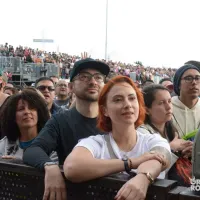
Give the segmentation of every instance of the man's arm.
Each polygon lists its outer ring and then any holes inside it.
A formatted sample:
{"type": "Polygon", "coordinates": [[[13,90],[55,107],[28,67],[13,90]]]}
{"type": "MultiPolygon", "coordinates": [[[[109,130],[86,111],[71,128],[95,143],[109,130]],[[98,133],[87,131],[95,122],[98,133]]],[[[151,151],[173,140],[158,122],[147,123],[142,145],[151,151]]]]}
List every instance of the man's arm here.
{"type": "Polygon", "coordinates": [[[43,170],[44,168],[44,163],[49,162],[51,162],[51,159],[49,157],[50,154],[57,149],[58,137],[59,131],[59,127],[58,123],[59,117],[57,114],[56,116],[52,116],[52,117],[46,124],[39,134],[33,142],[30,147],[26,149],[24,153],[23,158],[24,163],[43,170]]]}

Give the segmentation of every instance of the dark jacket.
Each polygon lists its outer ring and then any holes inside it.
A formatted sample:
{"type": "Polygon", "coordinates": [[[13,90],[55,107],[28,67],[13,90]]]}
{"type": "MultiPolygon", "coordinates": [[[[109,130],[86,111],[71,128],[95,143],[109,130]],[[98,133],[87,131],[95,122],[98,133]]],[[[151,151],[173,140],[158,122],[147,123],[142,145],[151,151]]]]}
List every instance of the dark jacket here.
{"type": "Polygon", "coordinates": [[[58,106],[54,101],[50,110],[50,113],[53,115],[59,112],[62,108],[59,106],[58,106]]]}
{"type": "Polygon", "coordinates": [[[74,108],[60,112],[52,116],[50,120],[46,123],[45,127],[41,130],[38,136],[32,143],[30,147],[25,150],[23,159],[24,163],[40,169],[44,169],[44,163],[52,161],[49,157],[51,152],[56,151],[58,156],[60,166],[61,164],[62,166],[66,158],[80,139],[88,137],[92,135],[103,134],[96,128],[96,118],[88,118],[82,115],[77,111],[75,107],[74,108]]]}

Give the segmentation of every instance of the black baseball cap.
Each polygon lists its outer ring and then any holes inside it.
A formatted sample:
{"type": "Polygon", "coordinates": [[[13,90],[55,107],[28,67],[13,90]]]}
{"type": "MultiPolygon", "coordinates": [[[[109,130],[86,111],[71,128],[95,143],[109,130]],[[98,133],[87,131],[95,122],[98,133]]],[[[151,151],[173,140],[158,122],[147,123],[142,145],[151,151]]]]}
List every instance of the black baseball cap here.
{"type": "Polygon", "coordinates": [[[70,74],[70,81],[71,83],[73,79],[81,70],[90,68],[91,69],[95,69],[102,73],[103,74],[107,76],[109,74],[110,70],[109,66],[107,64],[100,61],[97,61],[91,58],[87,58],[85,59],[80,60],[76,62],[75,62],[74,66],[70,74]]]}

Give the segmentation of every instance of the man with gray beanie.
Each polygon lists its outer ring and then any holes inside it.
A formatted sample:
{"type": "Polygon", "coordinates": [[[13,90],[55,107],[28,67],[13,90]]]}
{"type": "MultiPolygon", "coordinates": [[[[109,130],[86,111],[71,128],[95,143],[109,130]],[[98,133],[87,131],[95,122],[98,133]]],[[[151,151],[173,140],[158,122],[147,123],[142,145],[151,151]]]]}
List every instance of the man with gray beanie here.
{"type": "Polygon", "coordinates": [[[176,72],[174,78],[174,90],[177,95],[172,98],[173,112],[173,122],[177,130],[179,135],[182,139],[184,136],[186,140],[188,135],[188,134],[193,135],[193,137],[190,137],[190,140],[193,140],[194,136],[195,132],[200,128],[200,102],[199,98],[200,92],[200,69],[193,65],[189,64],[185,64],[185,65],[179,68],[176,72]]]}

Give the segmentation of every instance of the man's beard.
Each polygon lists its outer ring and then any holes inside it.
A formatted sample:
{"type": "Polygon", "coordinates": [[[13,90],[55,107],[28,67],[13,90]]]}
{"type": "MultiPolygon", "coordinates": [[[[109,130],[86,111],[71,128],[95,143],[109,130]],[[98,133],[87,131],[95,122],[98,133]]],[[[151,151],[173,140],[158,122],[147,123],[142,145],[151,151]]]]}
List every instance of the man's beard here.
{"type": "Polygon", "coordinates": [[[76,92],[75,94],[77,99],[78,98],[82,100],[84,100],[90,102],[97,102],[98,100],[98,95],[90,95],[86,93],[81,93],[83,92],[79,93],[76,92]]]}
{"type": "Polygon", "coordinates": [[[100,88],[96,86],[94,85],[96,84],[91,83],[84,88],[82,90],[74,88],[74,92],[77,98],[78,98],[85,101],[92,102],[97,102],[98,100],[99,95],[100,91],[100,88]],[[88,89],[94,89],[98,90],[94,93],[93,94],[89,93],[88,89]]]}
{"type": "Polygon", "coordinates": [[[95,88],[93,85],[91,85],[81,91],[79,90],[74,91],[75,94],[78,99],[79,97],[79,99],[91,102],[97,102],[98,100],[99,95],[99,90],[96,88],[97,90],[98,92],[95,92],[95,94],[89,94],[87,90],[90,88],[95,88]]]}

